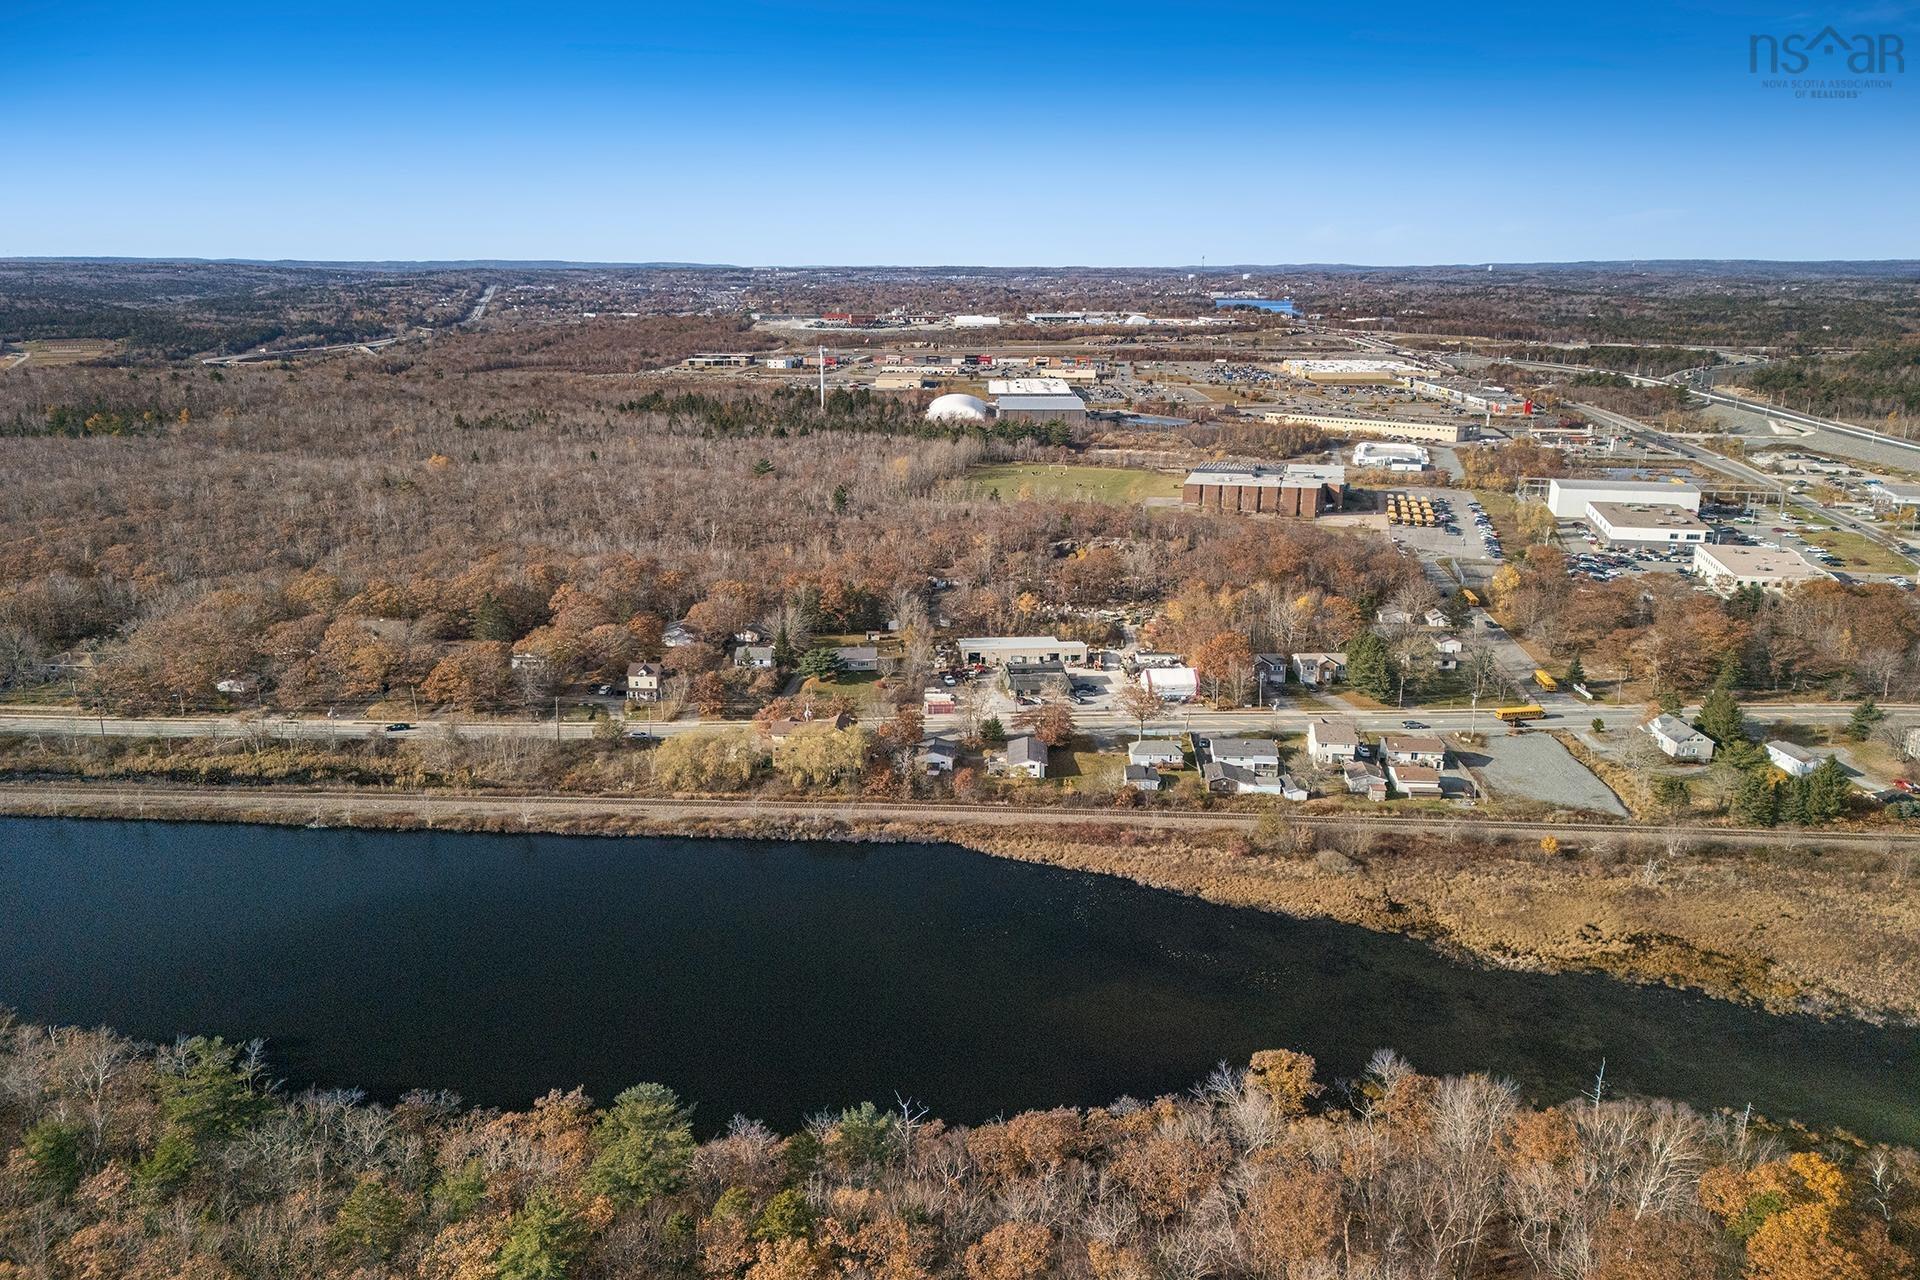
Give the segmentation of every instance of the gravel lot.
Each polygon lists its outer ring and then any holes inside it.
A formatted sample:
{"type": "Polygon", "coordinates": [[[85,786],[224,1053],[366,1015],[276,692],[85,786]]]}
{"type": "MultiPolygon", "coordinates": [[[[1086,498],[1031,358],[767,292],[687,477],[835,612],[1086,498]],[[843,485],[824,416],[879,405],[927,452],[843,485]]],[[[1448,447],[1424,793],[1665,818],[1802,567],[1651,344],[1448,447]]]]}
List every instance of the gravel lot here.
{"type": "Polygon", "coordinates": [[[1483,746],[1459,752],[1462,762],[1477,771],[1494,797],[1519,796],[1565,808],[1578,809],[1624,817],[1628,812],[1616,797],[1599,779],[1576,760],[1560,742],[1543,732],[1515,736],[1493,737],[1483,746]]]}

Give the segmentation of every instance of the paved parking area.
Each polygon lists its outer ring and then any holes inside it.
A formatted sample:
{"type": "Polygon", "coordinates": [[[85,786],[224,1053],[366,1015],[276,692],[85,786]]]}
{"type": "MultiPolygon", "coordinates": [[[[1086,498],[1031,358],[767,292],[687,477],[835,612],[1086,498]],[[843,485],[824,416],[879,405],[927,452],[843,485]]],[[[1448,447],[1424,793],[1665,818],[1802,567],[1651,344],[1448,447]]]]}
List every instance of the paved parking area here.
{"type": "Polygon", "coordinates": [[[1452,533],[1445,526],[1425,527],[1388,525],[1385,530],[1391,539],[1426,563],[1437,564],[1452,561],[1462,564],[1490,565],[1498,563],[1497,540],[1488,538],[1489,532],[1476,522],[1470,495],[1465,491],[1412,486],[1392,491],[1405,493],[1410,497],[1426,497],[1438,504],[1446,502],[1452,533]]]}
{"type": "Polygon", "coordinates": [[[1477,772],[1494,798],[1525,798],[1564,808],[1584,810],[1622,817],[1628,816],[1625,807],[1604,783],[1583,765],[1554,737],[1538,732],[1515,736],[1492,736],[1483,746],[1457,751],[1461,763],[1477,772]]]}

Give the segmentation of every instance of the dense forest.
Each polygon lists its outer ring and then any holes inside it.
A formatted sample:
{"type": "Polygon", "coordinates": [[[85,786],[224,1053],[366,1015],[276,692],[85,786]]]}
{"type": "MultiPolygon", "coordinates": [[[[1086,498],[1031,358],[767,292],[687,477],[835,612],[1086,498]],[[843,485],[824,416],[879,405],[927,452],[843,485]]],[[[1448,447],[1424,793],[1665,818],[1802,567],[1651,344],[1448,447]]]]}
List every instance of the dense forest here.
{"type": "Polygon", "coordinates": [[[745,1117],[706,1117],[662,1084],[636,1084],[601,1106],[578,1091],[549,1093],[524,1111],[469,1110],[448,1094],[414,1093],[385,1106],[348,1091],[289,1093],[275,1087],[263,1048],[196,1038],[154,1048],[109,1033],[0,1022],[0,1278],[7,1280],[378,1280],[593,1280],[617,1278],[963,1280],[1470,1280],[1503,1276],[1570,1280],[1900,1280],[1912,1277],[1920,1232],[1920,1160],[1913,1151],[1767,1131],[1751,1119],[1604,1093],[1538,1109],[1506,1083],[1483,1076],[1429,1078],[1385,1050],[1353,1081],[1318,1081],[1313,1059],[1280,1049],[1256,1054],[1246,1070],[1220,1069],[1185,1096],[1025,1113],[968,1126],[945,1124],[909,1101],[823,1112],[787,1136],[745,1117]]]}
{"type": "Polygon", "coordinates": [[[1782,405],[1822,416],[1856,420],[1872,426],[1886,427],[1885,419],[1920,419],[1920,340],[1878,345],[1852,355],[1823,358],[1800,358],[1767,365],[1743,374],[1745,385],[1782,405]]]}

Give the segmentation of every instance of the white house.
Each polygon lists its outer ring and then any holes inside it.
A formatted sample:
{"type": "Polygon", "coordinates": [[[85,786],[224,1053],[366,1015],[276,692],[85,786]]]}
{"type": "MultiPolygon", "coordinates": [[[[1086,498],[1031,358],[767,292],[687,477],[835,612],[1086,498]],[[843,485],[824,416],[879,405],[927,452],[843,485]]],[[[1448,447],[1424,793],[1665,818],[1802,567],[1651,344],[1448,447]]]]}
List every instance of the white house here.
{"type": "Polygon", "coordinates": [[[1327,685],[1344,678],[1346,667],[1346,653],[1297,653],[1291,658],[1296,679],[1302,684],[1310,687],[1327,685]]]}
{"type": "Polygon", "coordinates": [[[959,748],[955,742],[945,737],[936,735],[924,740],[919,746],[916,759],[926,774],[931,775],[952,773],[959,758],[959,748]]]}
{"type": "Polygon", "coordinates": [[[1359,733],[1353,720],[1317,718],[1309,722],[1306,739],[1309,756],[1316,764],[1329,765],[1353,761],[1359,757],[1361,746],[1359,733]]]}
{"type": "Polygon", "coordinates": [[[735,649],[734,664],[738,667],[756,670],[769,670],[775,666],[774,651],[773,646],[767,645],[747,644],[735,649]]]}
{"type": "Polygon", "coordinates": [[[1430,638],[1436,652],[1435,661],[1436,669],[1445,671],[1455,669],[1464,648],[1463,644],[1458,638],[1447,635],[1437,635],[1430,638]]]}
{"type": "Polygon", "coordinates": [[[1262,777],[1276,778],[1281,774],[1278,743],[1268,739],[1218,737],[1201,739],[1196,742],[1196,752],[1211,762],[1235,766],[1262,777]]]}
{"type": "Polygon", "coordinates": [[[1158,695],[1163,701],[1178,702],[1190,701],[1197,696],[1197,673],[1192,667],[1178,666],[1146,668],[1140,671],[1137,679],[1141,687],[1151,693],[1158,695]]]}
{"type": "Polygon", "coordinates": [[[1020,773],[1032,778],[1041,779],[1046,776],[1048,757],[1048,747],[1036,737],[1031,735],[1024,735],[1009,739],[1005,751],[1005,766],[1008,773],[1020,773]]]}
{"type": "Polygon", "coordinates": [[[1385,772],[1378,766],[1370,762],[1356,760],[1345,763],[1342,767],[1345,786],[1350,793],[1367,795],[1370,800],[1383,801],[1387,798],[1387,785],[1385,772]]]}
{"type": "Polygon", "coordinates": [[[1128,745],[1128,764],[1156,768],[1162,767],[1177,768],[1184,763],[1184,753],[1178,744],[1169,739],[1137,741],[1128,745]]]}
{"type": "Polygon", "coordinates": [[[660,699],[663,672],[660,664],[649,662],[631,663],[627,669],[626,690],[627,699],[640,702],[654,702],[660,699]]]}
{"type": "Polygon", "coordinates": [[[1769,740],[1763,745],[1771,762],[1789,776],[1804,777],[1814,772],[1824,761],[1827,756],[1781,740],[1769,740]]]}
{"type": "Polygon", "coordinates": [[[1382,739],[1382,756],[1388,763],[1421,766],[1432,769],[1439,769],[1445,766],[1446,746],[1438,736],[1425,734],[1385,734],[1382,739]]]}
{"type": "Polygon", "coordinates": [[[877,649],[872,646],[839,646],[835,651],[847,672],[877,672],[879,659],[877,649]]]}
{"type": "Polygon", "coordinates": [[[1711,761],[1715,745],[1709,737],[1677,717],[1662,713],[1641,726],[1642,730],[1651,736],[1668,757],[1680,760],[1711,761]]]}
{"type": "Polygon", "coordinates": [[[1443,794],[1439,771],[1433,767],[1408,763],[1388,763],[1387,772],[1395,790],[1409,797],[1437,797],[1443,794]]]}
{"type": "Polygon", "coordinates": [[[1124,767],[1124,781],[1125,785],[1136,790],[1151,792],[1158,792],[1163,785],[1158,770],[1148,765],[1129,764],[1124,767]]]}

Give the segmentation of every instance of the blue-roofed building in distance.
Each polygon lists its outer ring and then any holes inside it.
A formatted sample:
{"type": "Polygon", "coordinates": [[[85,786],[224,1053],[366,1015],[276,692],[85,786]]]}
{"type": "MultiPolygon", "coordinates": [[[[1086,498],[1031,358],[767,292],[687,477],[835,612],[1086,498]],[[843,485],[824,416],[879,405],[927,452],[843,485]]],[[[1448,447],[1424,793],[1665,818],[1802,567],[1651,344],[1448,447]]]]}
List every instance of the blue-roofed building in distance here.
{"type": "Polygon", "coordinates": [[[1216,309],[1251,309],[1297,317],[1299,313],[1291,298],[1275,299],[1240,297],[1216,297],[1214,300],[1216,309]]]}

